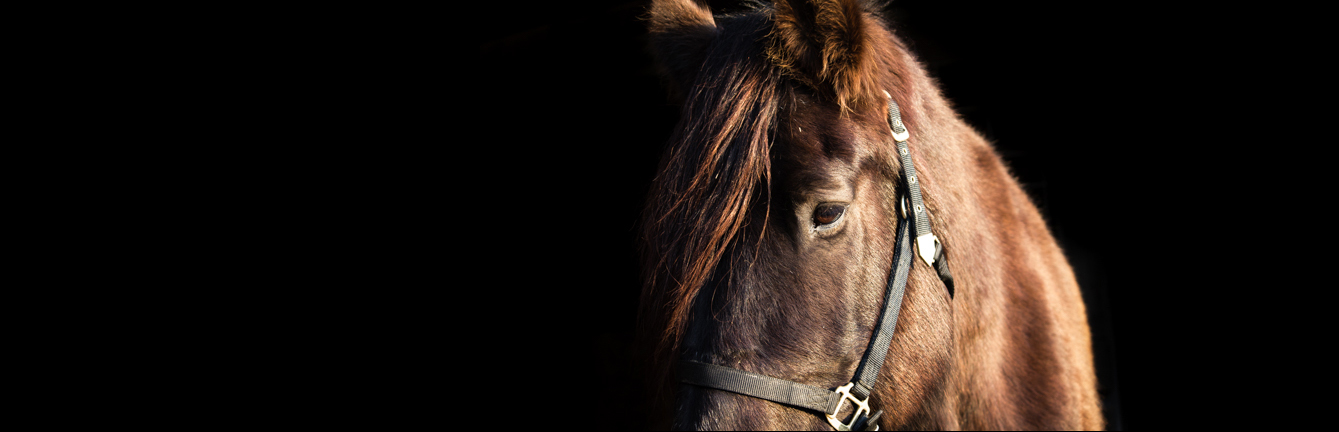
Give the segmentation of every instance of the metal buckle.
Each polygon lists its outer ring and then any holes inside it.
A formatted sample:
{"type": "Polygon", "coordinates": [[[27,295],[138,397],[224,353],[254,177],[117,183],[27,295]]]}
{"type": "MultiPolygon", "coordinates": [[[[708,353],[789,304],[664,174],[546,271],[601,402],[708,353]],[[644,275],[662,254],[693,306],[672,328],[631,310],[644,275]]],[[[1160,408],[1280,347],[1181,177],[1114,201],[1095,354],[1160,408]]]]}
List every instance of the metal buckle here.
{"type": "MultiPolygon", "coordinates": [[[[831,414],[826,414],[826,418],[835,430],[840,431],[851,431],[851,429],[862,417],[866,417],[870,413],[870,409],[868,405],[868,399],[862,401],[858,399],[850,393],[850,389],[856,384],[852,382],[838,388],[834,391],[842,396],[842,400],[838,402],[835,412],[831,414]],[[848,399],[856,406],[856,413],[851,417],[851,424],[845,424],[836,418],[835,414],[840,413],[843,405],[848,399]]],[[[874,430],[878,430],[876,425],[874,430]]]]}

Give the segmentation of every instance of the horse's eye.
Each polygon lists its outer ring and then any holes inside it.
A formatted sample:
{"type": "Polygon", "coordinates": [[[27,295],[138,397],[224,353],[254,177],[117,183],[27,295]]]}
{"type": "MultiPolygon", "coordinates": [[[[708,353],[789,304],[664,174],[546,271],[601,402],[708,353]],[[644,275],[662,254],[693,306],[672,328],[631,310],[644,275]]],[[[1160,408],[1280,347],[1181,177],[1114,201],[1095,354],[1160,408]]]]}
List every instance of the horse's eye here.
{"type": "Polygon", "coordinates": [[[842,217],[846,209],[846,204],[822,204],[814,211],[813,219],[816,226],[821,227],[834,224],[842,217]]]}

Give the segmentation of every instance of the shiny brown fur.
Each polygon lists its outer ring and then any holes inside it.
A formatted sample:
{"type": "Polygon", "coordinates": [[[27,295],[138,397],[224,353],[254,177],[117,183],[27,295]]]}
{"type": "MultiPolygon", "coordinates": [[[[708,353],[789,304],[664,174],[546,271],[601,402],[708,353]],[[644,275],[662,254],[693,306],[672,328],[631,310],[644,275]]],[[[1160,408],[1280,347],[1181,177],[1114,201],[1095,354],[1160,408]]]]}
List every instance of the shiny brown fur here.
{"type": "Polygon", "coordinates": [[[848,383],[869,342],[891,268],[899,165],[886,119],[886,90],[897,101],[912,137],[909,143],[936,233],[944,243],[956,283],[956,297],[951,299],[934,271],[919,260],[914,263],[893,341],[870,404],[883,411],[882,429],[1102,429],[1086,314],[1073,273],[1037,210],[988,143],[957,116],[919,64],[870,6],[851,1],[792,1],[733,16],[712,16],[706,8],[687,0],[654,1],[647,16],[653,47],[684,107],[650,194],[642,225],[645,282],[639,321],[659,426],[689,429],[830,429],[821,415],[755,398],[675,383],[674,364],[679,359],[695,359],[826,388],[848,383]],[[835,228],[818,232],[811,213],[822,203],[846,203],[847,211],[835,228]]]}

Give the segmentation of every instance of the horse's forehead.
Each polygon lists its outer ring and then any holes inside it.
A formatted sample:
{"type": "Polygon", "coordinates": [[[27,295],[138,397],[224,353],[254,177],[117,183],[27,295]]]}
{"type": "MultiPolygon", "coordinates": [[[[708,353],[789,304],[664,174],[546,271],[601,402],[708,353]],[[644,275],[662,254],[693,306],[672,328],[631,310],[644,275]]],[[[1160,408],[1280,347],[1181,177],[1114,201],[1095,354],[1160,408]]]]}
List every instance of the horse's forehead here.
{"type": "Polygon", "coordinates": [[[772,156],[791,162],[784,165],[796,170],[813,174],[835,171],[846,171],[852,168],[861,160],[873,154],[877,149],[880,137],[878,129],[867,115],[849,112],[843,114],[834,107],[828,107],[798,97],[795,105],[785,113],[782,123],[783,132],[777,135],[783,145],[774,147],[778,153],[772,156]]]}

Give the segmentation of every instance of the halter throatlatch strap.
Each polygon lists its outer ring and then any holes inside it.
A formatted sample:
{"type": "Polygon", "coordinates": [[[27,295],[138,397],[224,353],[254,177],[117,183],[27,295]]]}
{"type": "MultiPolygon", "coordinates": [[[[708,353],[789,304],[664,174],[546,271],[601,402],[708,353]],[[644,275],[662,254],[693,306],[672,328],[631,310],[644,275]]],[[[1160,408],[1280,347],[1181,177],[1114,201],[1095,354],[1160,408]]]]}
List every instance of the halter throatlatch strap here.
{"type": "Polygon", "coordinates": [[[924,206],[920,187],[907,145],[909,134],[901,120],[898,107],[889,95],[889,121],[903,166],[903,179],[907,191],[901,201],[904,208],[910,200],[910,207],[903,210],[903,217],[898,220],[893,261],[895,265],[888,279],[883,310],[876,325],[876,331],[850,383],[831,390],[743,371],[728,367],[686,360],[679,363],[679,376],[682,383],[737,393],[800,408],[824,413],[829,423],[838,431],[865,430],[878,430],[877,421],[884,412],[880,410],[870,414],[869,397],[890,348],[911,267],[914,260],[909,231],[912,224],[916,230],[916,245],[921,258],[936,269],[952,297],[953,281],[945,260],[943,247],[932,232],[928,212],[924,206]],[[836,416],[849,401],[855,411],[850,423],[844,423],[836,416]]]}

